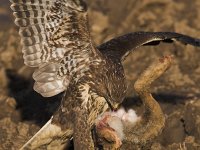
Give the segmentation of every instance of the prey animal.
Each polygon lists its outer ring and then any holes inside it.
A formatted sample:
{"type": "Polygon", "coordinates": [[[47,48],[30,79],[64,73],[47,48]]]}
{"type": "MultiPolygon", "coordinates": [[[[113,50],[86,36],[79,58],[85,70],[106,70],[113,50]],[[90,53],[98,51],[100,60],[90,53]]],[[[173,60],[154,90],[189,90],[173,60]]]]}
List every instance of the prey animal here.
{"type": "Polygon", "coordinates": [[[63,149],[68,140],[73,137],[75,150],[81,150],[94,149],[95,147],[92,137],[91,131],[97,116],[109,109],[114,110],[121,104],[126,94],[127,86],[122,63],[126,56],[134,49],[143,45],[157,45],[160,41],[169,42],[177,40],[186,44],[190,44],[196,46],[200,46],[200,40],[192,38],[188,36],[176,33],[168,32],[140,32],[130,33],[113,39],[97,47],[93,43],[89,30],[88,23],[86,3],[82,0],[10,0],[12,4],[11,8],[15,17],[15,23],[19,28],[19,34],[21,38],[23,56],[25,64],[31,67],[37,67],[32,77],[35,80],[34,89],[44,97],[50,97],[62,92],[64,92],[61,104],[59,108],[48,122],[40,129],[36,135],[25,144],[21,149],[34,149],[48,147],[54,149],[55,144],[57,149],[63,149]]]}

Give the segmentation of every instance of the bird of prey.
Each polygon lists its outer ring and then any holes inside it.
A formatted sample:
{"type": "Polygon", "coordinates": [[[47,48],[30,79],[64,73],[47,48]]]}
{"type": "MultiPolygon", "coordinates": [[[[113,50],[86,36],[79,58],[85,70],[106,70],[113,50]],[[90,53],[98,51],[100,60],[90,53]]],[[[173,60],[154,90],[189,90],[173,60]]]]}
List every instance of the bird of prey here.
{"type": "Polygon", "coordinates": [[[33,79],[35,80],[34,89],[44,97],[50,97],[58,94],[64,91],[64,95],[62,99],[61,105],[52,117],[47,123],[23,148],[25,149],[29,148],[32,149],[47,145],[62,137],[62,145],[68,139],[73,136],[75,149],[94,149],[94,144],[92,139],[91,130],[98,115],[105,111],[108,108],[113,109],[117,109],[126,95],[127,86],[122,63],[124,59],[131,51],[131,50],[143,45],[157,45],[160,41],[169,42],[175,40],[196,46],[200,46],[200,40],[189,37],[181,34],[168,32],[138,32],[132,33],[115,38],[97,47],[94,45],[89,32],[86,3],[82,0],[9,0],[12,4],[10,8],[14,11],[15,23],[19,28],[19,34],[21,38],[23,56],[25,65],[37,68],[33,74],[33,79]]]}

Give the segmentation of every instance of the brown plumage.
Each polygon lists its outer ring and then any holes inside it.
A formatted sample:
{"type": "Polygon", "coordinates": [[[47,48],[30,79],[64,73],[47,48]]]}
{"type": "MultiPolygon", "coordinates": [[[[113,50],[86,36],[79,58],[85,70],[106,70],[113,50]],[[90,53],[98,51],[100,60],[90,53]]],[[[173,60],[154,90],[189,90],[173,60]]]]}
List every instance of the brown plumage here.
{"type": "Polygon", "coordinates": [[[200,40],[176,33],[159,32],[161,33],[143,32],[131,33],[114,39],[103,44],[96,48],[93,43],[89,33],[87,15],[87,8],[85,3],[81,0],[10,0],[12,4],[11,8],[14,12],[15,22],[19,27],[19,33],[21,37],[21,42],[23,46],[23,54],[25,64],[31,67],[37,67],[33,75],[35,81],[34,88],[37,92],[46,97],[49,97],[65,91],[60,108],[58,110],[51,119],[23,148],[34,148],[49,145],[59,139],[62,148],[65,142],[73,136],[74,139],[75,149],[94,149],[91,133],[91,129],[97,116],[106,110],[107,108],[116,109],[123,100],[125,96],[127,88],[122,64],[122,60],[127,56],[130,51],[142,45],[151,45],[157,44],[161,41],[168,42],[175,39],[184,43],[196,46],[200,46],[200,40]]]}

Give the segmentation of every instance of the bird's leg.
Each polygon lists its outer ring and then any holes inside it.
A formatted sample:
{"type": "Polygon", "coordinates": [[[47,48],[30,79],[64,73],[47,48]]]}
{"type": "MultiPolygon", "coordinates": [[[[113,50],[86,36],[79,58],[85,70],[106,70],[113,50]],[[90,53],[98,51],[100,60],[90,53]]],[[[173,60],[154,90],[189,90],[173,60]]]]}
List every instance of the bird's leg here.
{"type": "Polygon", "coordinates": [[[91,128],[88,122],[88,117],[89,117],[87,112],[83,110],[78,110],[80,111],[77,111],[74,119],[75,123],[74,121],[74,132],[73,136],[74,144],[74,149],[77,150],[94,150],[94,141],[93,143],[91,128]]]}
{"type": "Polygon", "coordinates": [[[92,129],[93,129],[96,119],[100,114],[106,111],[109,107],[107,103],[105,98],[98,95],[96,93],[90,92],[91,96],[85,103],[81,103],[81,106],[77,106],[76,108],[73,108],[73,112],[72,114],[73,116],[72,121],[73,119],[74,131],[73,137],[74,141],[74,146],[75,150],[94,150],[96,145],[94,144],[96,144],[93,139],[92,129]]]}

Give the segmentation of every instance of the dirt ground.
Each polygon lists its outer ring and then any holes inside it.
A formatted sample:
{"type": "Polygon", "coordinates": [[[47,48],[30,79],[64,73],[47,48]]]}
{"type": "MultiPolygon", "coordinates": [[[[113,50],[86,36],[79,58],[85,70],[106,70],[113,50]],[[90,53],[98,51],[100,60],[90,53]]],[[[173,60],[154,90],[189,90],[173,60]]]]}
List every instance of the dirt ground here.
{"type": "MultiPolygon", "coordinates": [[[[154,96],[161,106],[166,116],[166,125],[162,133],[154,142],[150,149],[155,150],[176,150],[180,149],[195,150],[200,150],[200,57],[200,48],[196,48],[188,45],[182,45],[179,43],[161,44],[155,47],[142,47],[138,49],[129,56],[124,63],[127,78],[129,86],[129,91],[126,99],[124,103],[135,108],[140,112],[141,104],[134,92],[133,87],[134,82],[142,71],[153,61],[166,54],[173,54],[175,60],[173,66],[158,80],[153,85],[151,89],[154,96]]],[[[21,50],[20,41],[17,31],[17,27],[15,27],[8,0],[1,0],[0,3],[0,149],[5,150],[17,150],[32,136],[41,128],[50,117],[59,105],[62,94],[51,98],[44,98],[32,90],[33,82],[31,75],[34,69],[24,66],[21,50]]],[[[94,40],[97,45],[115,36],[136,31],[173,31],[189,35],[193,37],[200,37],[200,0],[150,0],[152,1],[144,0],[88,0],[89,14],[92,35],[94,40]]]]}

